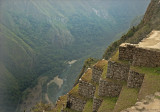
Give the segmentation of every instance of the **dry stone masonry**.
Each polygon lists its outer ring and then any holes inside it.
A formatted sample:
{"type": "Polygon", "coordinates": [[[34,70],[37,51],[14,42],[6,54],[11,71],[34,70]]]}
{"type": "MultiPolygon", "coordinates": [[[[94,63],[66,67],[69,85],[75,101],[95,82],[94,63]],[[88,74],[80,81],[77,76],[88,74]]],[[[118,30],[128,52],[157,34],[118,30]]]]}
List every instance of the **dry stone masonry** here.
{"type": "Polygon", "coordinates": [[[125,65],[117,62],[112,61],[108,61],[107,76],[107,78],[110,78],[118,80],[123,80],[127,81],[128,77],[128,75],[130,67],[129,65],[125,65]]]}
{"type": "Polygon", "coordinates": [[[92,75],[92,81],[93,81],[97,83],[99,83],[99,80],[102,74],[103,70],[104,69],[101,69],[95,66],[93,66],[92,75]]]}
{"type": "Polygon", "coordinates": [[[77,97],[71,96],[73,95],[68,95],[67,102],[67,103],[66,107],[77,111],[83,111],[85,105],[87,101],[77,97]]]}
{"type": "Polygon", "coordinates": [[[122,85],[117,83],[108,81],[106,80],[100,79],[99,84],[99,88],[98,95],[103,97],[104,96],[114,97],[119,96],[120,92],[122,88],[122,85]]]}
{"type": "Polygon", "coordinates": [[[130,70],[129,73],[128,81],[127,82],[127,86],[133,88],[137,88],[141,87],[141,86],[143,82],[144,76],[144,74],[139,73],[132,70],[130,70]]]}
{"type": "Polygon", "coordinates": [[[137,44],[134,44],[124,43],[120,45],[119,50],[119,58],[120,60],[124,60],[131,61],[133,66],[146,67],[156,67],[160,66],[160,49],[156,49],[152,48],[141,47],[137,44]]]}
{"type": "Polygon", "coordinates": [[[132,65],[134,66],[147,67],[156,67],[160,66],[160,50],[152,49],[137,47],[136,48],[134,52],[133,61],[132,65]]]}
{"type": "Polygon", "coordinates": [[[119,60],[121,60],[132,61],[133,59],[134,51],[137,45],[136,44],[124,43],[120,45],[119,48],[119,60]]]}
{"type": "Polygon", "coordinates": [[[78,90],[79,94],[87,98],[93,98],[94,96],[94,92],[95,94],[96,87],[90,83],[87,82],[82,80],[79,80],[79,89],[78,90]]]}
{"type": "Polygon", "coordinates": [[[100,106],[101,106],[102,101],[103,100],[95,97],[94,96],[93,103],[93,112],[97,112],[100,106]]]}

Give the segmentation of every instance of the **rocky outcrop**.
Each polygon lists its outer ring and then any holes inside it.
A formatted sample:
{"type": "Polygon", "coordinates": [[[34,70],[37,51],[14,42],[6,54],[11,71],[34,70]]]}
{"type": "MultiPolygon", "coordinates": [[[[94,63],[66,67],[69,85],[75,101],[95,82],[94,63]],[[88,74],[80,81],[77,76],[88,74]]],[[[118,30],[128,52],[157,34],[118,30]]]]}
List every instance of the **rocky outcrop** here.
{"type": "Polygon", "coordinates": [[[78,90],[79,94],[87,98],[93,98],[94,96],[94,95],[96,88],[93,84],[87,82],[82,80],[80,80],[79,83],[79,89],[78,90]]]}
{"type": "Polygon", "coordinates": [[[108,61],[107,76],[107,78],[110,78],[118,80],[123,80],[127,81],[128,77],[129,69],[130,69],[130,65],[123,64],[113,61],[108,61]]]}
{"type": "Polygon", "coordinates": [[[119,96],[120,92],[122,88],[122,85],[117,83],[108,81],[106,80],[100,79],[99,84],[98,96],[105,96],[114,97],[119,96]]]}
{"type": "Polygon", "coordinates": [[[144,76],[146,75],[133,71],[134,70],[130,70],[129,73],[128,81],[127,82],[127,86],[133,88],[140,88],[143,82],[144,76]]]}

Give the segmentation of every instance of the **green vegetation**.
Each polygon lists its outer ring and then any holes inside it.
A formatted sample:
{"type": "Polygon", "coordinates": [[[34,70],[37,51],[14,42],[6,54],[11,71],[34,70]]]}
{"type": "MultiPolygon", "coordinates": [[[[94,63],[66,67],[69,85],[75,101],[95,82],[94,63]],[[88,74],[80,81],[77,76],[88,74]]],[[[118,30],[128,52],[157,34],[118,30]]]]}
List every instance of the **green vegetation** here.
{"type": "Polygon", "coordinates": [[[138,89],[130,88],[127,87],[127,85],[124,85],[122,89],[119,97],[117,101],[117,103],[114,109],[114,112],[120,112],[122,110],[132,106],[133,105],[137,102],[138,94],[139,89],[138,91],[138,89]]]}
{"type": "Polygon", "coordinates": [[[87,58],[89,59],[85,60],[83,67],[79,75],[78,74],[78,78],[76,80],[74,85],[78,84],[78,82],[79,80],[88,68],[92,68],[92,66],[99,60],[92,58],[87,58]]]}
{"type": "Polygon", "coordinates": [[[84,81],[86,81],[90,83],[91,83],[92,79],[92,69],[88,69],[84,74],[85,75],[82,75],[81,79],[84,81]]]}
{"type": "Polygon", "coordinates": [[[92,112],[93,106],[93,99],[89,99],[86,104],[84,108],[83,112],[92,112]]]}
{"type": "Polygon", "coordinates": [[[160,89],[158,85],[160,85],[160,73],[159,75],[160,68],[154,68],[138,67],[132,67],[132,69],[141,73],[144,73],[145,74],[144,81],[139,94],[138,97],[139,100],[146,98],[144,97],[151,94],[153,94],[158,91],[160,91],[160,89]]]}
{"type": "Polygon", "coordinates": [[[104,100],[103,101],[99,109],[98,108],[98,112],[105,112],[103,111],[109,112],[113,112],[115,106],[118,98],[116,97],[110,98],[112,97],[106,97],[102,99],[104,100]]]}
{"type": "Polygon", "coordinates": [[[107,71],[108,65],[108,63],[104,66],[103,71],[101,78],[104,79],[106,78],[107,71]]]}
{"type": "Polygon", "coordinates": [[[64,95],[63,97],[62,95],[57,103],[56,108],[55,108],[51,111],[56,112],[61,112],[61,111],[64,107],[65,105],[63,104],[66,104],[67,100],[67,95],[64,95]]]}
{"type": "Polygon", "coordinates": [[[96,67],[103,70],[104,66],[108,63],[107,60],[102,60],[98,61],[95,65],[95,67],[96,67]]]}
{"type": "MultiPolygon", "coordinates": [[[[3,105],[0,109],[7,112],[12,112],[16,109],[18,102],[20,103],[22,99],[23,93],[27,88],[31,88],[35,86],[37,82],[38,77],[42,76],[46,76],[50,79],[67,71],[67,76],[62,75],[61,77],[67,79],[68,82],[63,82],[65,83],[62,91],[63,95],[66,91],[66,87],[71,88],[75,79],[76,75],[81,70],[74,70],[76,68],[80,68],[84,59],[94,56],[99,58],[102,52],[103,53],[105,47],[109,45],[111,41],[115,41],[111,38],[116,36],[114,35],[123,32],[127,29],[131,21],[135,16],[143,14],[149,1],[140,1],[128,2],[124,1],[118,4],[118,6],[111,2],[103,1],[105,2],[96,1],[92,2],[86,1],[65,1],[63,2],[59,1],[45,0],[47,1],[33,0],[29,1],[25,0],[19,2],[19,0],[10,1],[6,0],[1,0],[0,5],[1,3],[0,12],[0,62],[5,70],[0,75],[5,75],[5,82],[11,83],[8,85],[4,85],[3,79],[0,78],[0,91],[2,99],[0,99],[0,104],[3,103],[3,105]],[[72,59],[76,59],[78,64],[72,67],[68,67],[67,61],[74,60],[72,59]],[[125,12],[126,8],[130,9],[125,12]],[[99,14],[94,11],[97,10],[99,14]],[[71,73],[71,69],[74,69],[71,73]],[[70,76],[71,78],[67,78],[70,76]]],[[[81,72],[80,76],[85,72],[86,67],[84,67],[81,72]]],[[[54,94],[60,94],[55,91],[54,94]]],[[[50,97],[53,97],[50,92],[50,97]]],[[[27,96],[26,92],[24,96],[27,96]]],[[[93,59],[93,64],[95,61],[93,59]]]]}

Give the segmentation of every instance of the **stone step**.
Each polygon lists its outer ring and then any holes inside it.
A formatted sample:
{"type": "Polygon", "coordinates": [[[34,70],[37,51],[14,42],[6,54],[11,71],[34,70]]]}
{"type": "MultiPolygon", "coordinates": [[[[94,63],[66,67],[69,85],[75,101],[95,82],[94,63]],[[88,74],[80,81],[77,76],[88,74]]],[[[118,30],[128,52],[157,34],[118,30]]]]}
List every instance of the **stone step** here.
{"type": "Polygon", "coordinates": [[[79,84],[77,84],[67,95],[67,101],[66,108],[71,109],[78,111],[83,111],[84,108],[86,103],[87,103],[87,98],[80,95],[79,94],[78,90],[79,86],[79,84]]]}
{"type": "Polygon", "coordinates": [[[108,78],[104,79],[101,78],[99,82],[99,85],[98,96],[102,97],[106,96],[111,97],[115,97],[119,96],[120,93],[123,85],[123,82],[111,79],[108,78]]]}
{"type": "Polygon", "coordinates": [[[103,70],[106,64],[108,63],[106,59],[105,61],[104,59],[100,61],[99,61],[93,66],[92,71],[92,81],[96,82],[94,83],[99,83],[99,80],[103,72],[103,70]]]}
{"type": "Polygon", "coordinates": [[[83,96],[87,98],[93,98],[94,96],[95,91],[96,87],[96,86],[91,79],[92,77],[92,69],[88,68],[86,72],[84,73],[79,81],[79,90],[78,88],[79,95],[83,96]]]}

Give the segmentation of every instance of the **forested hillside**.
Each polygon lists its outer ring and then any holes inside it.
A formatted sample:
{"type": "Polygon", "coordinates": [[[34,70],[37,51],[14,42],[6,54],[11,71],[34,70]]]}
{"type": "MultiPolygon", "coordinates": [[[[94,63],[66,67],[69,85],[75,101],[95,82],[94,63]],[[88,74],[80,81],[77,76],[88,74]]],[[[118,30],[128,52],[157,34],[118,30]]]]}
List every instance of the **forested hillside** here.
{"type": "MultiPolygon", "coordinates": [[[[46,1],[38,0],[0,0],[0,72],[0,111],[5,112],[12,112],[15,110],[18,103],[21,103],[21,97],[24,96],[24,92],[27,88],[32,87],[36,84],[39,76],[45,76],[49,77],[48,81],[58,75],[63,79],[64,79],[64,83],[59,93],[54,91],[55,92],[53,97],[59,96],[59,94],[63,94],[69,90],[73,85],[74,81],[77,77],[83,62],[87,58],[93,56],[100,57],[106,46],[110,44],[112,41],[117,39],[116,35],[125,31],[130,27],[130,23],[136,16],[143,15],[150,0],[141,1],[137,0],[134,1],[130,0],[122,0],[121,2],[108,0],[104,1],[95,1],[97,0],[90,1],[80,0],[76,1],[56,0],[44,0],[46,1]],[[75,64],[70,67],[67,61],[78,60],[75,64]]],[[[54,88],[55,86],[51,87],[54,88]]]]}

